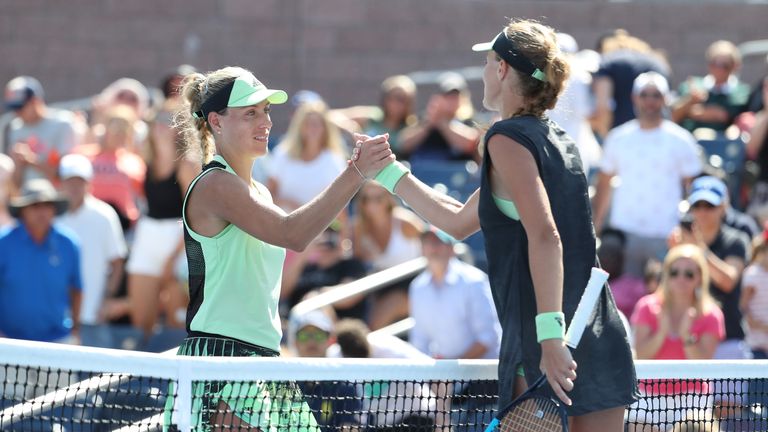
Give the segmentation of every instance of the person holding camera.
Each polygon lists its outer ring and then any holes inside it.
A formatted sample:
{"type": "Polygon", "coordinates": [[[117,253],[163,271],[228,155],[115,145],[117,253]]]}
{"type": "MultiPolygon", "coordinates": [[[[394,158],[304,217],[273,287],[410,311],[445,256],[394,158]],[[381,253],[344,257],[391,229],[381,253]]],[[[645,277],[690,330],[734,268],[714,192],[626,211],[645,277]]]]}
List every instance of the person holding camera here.
{"type": "Polygon", "coordinates": [[[687,199],[690,206],[691,224],[686,223],[685,217],[680,226],[673,231],[669,239],[670,248],[682,244],[689,243],[698,245],[704,251],[711,281],[709,291],[724,313],[726,338],[720,344],[715,354],[715,358],[726,359],[748,357],[748,351],[744,343],[744,332],[741,326],[742,315],[739,309],[739,303],[741,288],[741,276],[746,264],[749,260],[749,240],[744,233],[723,223],[726,203],[725,198],[727,191],[726,185],[720,180],[711,176],[704,176],[696,179],[692,184],[691,192],[687,199]]]}

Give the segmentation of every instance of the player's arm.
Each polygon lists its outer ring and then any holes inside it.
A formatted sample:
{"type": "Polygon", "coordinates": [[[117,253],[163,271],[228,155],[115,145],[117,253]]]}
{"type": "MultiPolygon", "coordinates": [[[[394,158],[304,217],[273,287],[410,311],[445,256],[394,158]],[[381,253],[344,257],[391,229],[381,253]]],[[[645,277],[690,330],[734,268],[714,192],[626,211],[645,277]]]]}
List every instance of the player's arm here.
{"type": "MultiPolygon", "coordinates": [[[[491,176],[491,181],[496,195],[504,199],[510,199],[515,203],[523,226],[528,238],[528,252],[538,314],[550,312],[562,312],[563,282],[563,253],[561,241],[549,203],[548,195],[540,176],[536,162],[531,152],[522,145],[505,136],[496,134],[488,142],[487,148],[493,161],[491,176]]],[[[571,403],[565,392],[573,388],[576,365],[562,339],[541,340],[542,355],[541,366],[556,395],[567,404],[571,403]]]]}
{"type": "Polygon", "coordinates": [[[515,203],[528,238],[530,265],[536,295],[538,312],[562,311],[563,264],[562,259],[563,255],[561,241],[549,203],[549,199],[538,170],[535,159],[528,149],[505,136],[496,134],[490,140],[487,147],[493,161],[492,170],[492,182],[495,194],[501,198],[510,199],[515,203]]]}
{"type": "Polygon", "coordinates": [[[479,194],[479,189],[474,192],[464,204],[451,197],[435,190],[426,185],[411,174],[407,174],[398,182],[395,191],[415,212],[432,224],[459,240],[463,239],[476,232],[480,229],[478,212],[479,194]]]}
{"type": "Polygon", "coordinates": [[[358,172],[359,168],[366,177],[371,177],[394,159],[385,136],[377,136],[362,144],[362,149],[355,165],[350,164],[327,188],[311,201],[290,213],[285,212],[268,198],[232,174],[219,170],[208,174],[198,181],[193,194],[189,198],[187,216],[195,228],[196,223],[215,224],[222,228],[226,222],[233,224],[249,234],[270,244],[301,251],[337,217],[365,181],[358,172]]]}
{"type": "Polygon", "coordinates": [[[602,231],[608,211],[612,193],[611,182],[614,175],[599,171],[596,187],[596,192],[592,200],[593,214],[593,219],[595,230],[598,234],[602,231]]]}

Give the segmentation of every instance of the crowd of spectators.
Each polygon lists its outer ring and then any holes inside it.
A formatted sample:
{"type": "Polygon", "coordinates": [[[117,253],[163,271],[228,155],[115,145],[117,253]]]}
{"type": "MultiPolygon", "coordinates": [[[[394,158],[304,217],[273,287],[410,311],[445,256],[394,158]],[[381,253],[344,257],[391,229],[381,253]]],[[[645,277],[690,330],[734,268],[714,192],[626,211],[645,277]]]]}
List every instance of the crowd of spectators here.
{"type": "MultiPolygon", "coordinates": [[[[573,63],[569,89],[550,114],[577,142],[593,192],[593,213],[601,260],[611,274],[610,284],[639,359],[765,359],[768,352],[768,233],[762,228],[768,219],[768,112],[763,102],[768,94],[768,77],[753,87],[738,78],[741,57],[734,43],[717,40],[702,54],[703,77],[675,77],[674,64],[645,42],[621,29],[601,37],[597,51],[581,50],[570,35],[558,34],[558,42],[573,63]],[[702,137],[735,143],[746,156],[734,170],[725,170],[702,137]],[[682,82],[677,90],[669,83],[682,82]]],[[[0,163],[0,337],[118,347],[108,328],[130,329],[143,345],[159,332],[184,329],[187,294],[181,213],[186,187],[202,167],[196,157],[181,153],[180,138],[173,127],[173,114],[178,105],[178,84],[193,68],[185,66],[161,78],[157,93],[132,78],[120,78],[98,94],[87,110],[73,112],[48,106],[42,84],[30,75],[13,78],[5,85],[4,106],[14,116],[4,131],[0,163]]],[[[499,331],[485,273],[454,256],[455,242],[434,231],[381,187],[369,181],[346,211],[305,252],[288,253],[283,282],[281,315],[302,326],[286,330],[286,353],[301,356],[348,355],[336,345],[334,321],[341,317],[344,330],[365,349],[354,357],[377,356],[376,343],[368,333],[410,315],[416,321],[403,357],[416,353],[437,358],[492,358],[498,355],[499,331]],[[291,308],[304,299],[420,256],[428,258],[428,268],[411,282],[344,299],[327,316],[291,317],[291,308]]],[[[477,119],[466,80],[459,73],[442,74],[422,113],[417,110],[417,86],[405,75],[389,76],[381,85],[380,99],[370,106],[330,107],[319,94],[305,90],[292,97],[293,119],[284,134],[274,131],[271,155],[253,165],[253,177],[267,185],[278,206],[290,211],[310,201],[345,167],[354,133],[387,134],[397,157],[412,164],[480,161],[484,124],[477,119]]]]}

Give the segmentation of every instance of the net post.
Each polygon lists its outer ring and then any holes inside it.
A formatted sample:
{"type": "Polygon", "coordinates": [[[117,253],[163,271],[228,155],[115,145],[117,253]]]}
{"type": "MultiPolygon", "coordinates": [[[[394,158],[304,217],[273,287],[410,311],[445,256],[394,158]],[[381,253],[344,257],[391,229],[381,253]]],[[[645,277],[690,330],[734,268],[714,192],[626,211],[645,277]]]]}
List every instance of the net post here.
{"type": "Polygon", "coordinates": [[[177,424],[180,431],[191,431],[192,399],[192,374],[189,362],[177,361],[178,368],[177,395],[176,394],[177,405],[174,409],[178,416],[177,424]]]}

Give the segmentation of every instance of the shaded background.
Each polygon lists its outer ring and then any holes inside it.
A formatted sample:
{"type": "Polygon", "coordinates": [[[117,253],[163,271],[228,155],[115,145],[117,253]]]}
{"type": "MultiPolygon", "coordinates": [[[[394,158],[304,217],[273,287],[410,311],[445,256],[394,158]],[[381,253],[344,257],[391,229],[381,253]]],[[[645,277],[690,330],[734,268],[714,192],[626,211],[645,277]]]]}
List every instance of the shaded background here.
{"type": "MultiPolygon", "coordinates": [[[[470,51],[471,44],[492,38],[511,16],[534,18],[574,36],[582,48],[593,48],[599,36],[609,30],[621,27],[666,52],[673,70],[673,86],[692,74],[705,74],[704,50],[714,40],[726,39],[738,44],[753,39],[768,39],[768,4],[764,1],[650,1],[550,0],[530,1],[470,0],[63,0],[0,0],[0,80],[3,84],[16,75],[27,74],[41,79],[49,103],[92,96],[116,79],[124,76],[136,78],[149,87],[158,86],[162,77],[181,63],[189,63],[201,70],[215,69],[224,65],[241,65],[250,69],[268,85],[292,92],[304,88],[316,90],[334,107],[378,102],[378,84],[388,75],[418,71],[460,68],[481,65],[483,57],[470,51]]],[[[764,55],[745,58],[742,77],[752,85],[768,71],[764,55]]],[[[278,130],[286,127],[288,109],[276,109],[273,116],[278,130]]],[[[480,107],[482,83],[470,82],[476,107],[480,107]]],[[[419,103],[422,107],[432,88],[420,87],[419,103]]]]}

